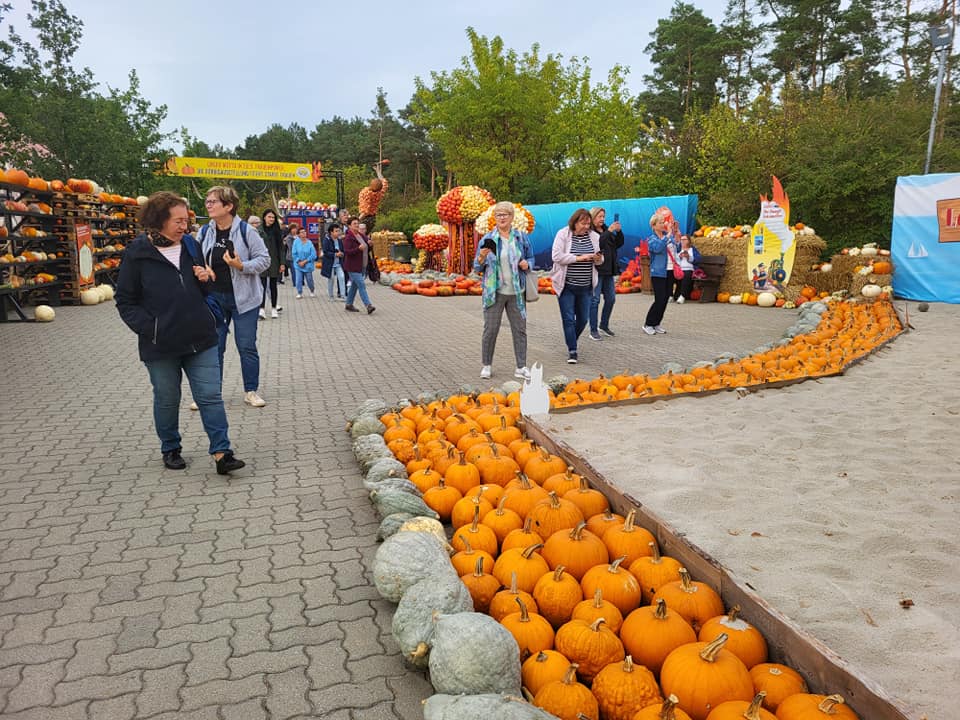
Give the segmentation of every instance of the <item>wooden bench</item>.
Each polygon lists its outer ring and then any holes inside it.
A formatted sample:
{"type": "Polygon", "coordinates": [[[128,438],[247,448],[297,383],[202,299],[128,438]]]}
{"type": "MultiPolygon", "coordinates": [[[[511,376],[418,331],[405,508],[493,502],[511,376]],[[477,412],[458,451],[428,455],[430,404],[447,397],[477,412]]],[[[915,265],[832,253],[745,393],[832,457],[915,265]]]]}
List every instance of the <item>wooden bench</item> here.
{"type": "Polygon", "coordinates": [[[698,267],[706,273],[707,277],[702,279],[698,279],[694,281],[694,287],[700,289],[701,293],[699,302],[703,303],[716,301],[719,284],[724,274],[726,261],[726,256],[722,255],[712,255],[710,256],[702,256],[698,267]]]}

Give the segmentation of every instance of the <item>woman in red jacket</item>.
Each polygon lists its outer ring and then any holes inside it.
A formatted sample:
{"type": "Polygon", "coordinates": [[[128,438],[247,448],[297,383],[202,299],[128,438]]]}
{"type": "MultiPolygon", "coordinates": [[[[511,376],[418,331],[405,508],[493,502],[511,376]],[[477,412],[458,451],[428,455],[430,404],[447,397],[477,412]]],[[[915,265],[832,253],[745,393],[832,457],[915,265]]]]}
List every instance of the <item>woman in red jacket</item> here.
{"type": "Polygon", "coordinates": [[[358,217],[350,217],[348,223],[348,229],[343,239],[343,249],[344,253],[343,266],[350,280],[351,284],[347,292],[346,303],[346,312],[360,312],[352,303],[359,290],[360,297],[366,308],[368,314],[374,313],[375,308],[370,301],[365,286],[364,268],[366,268],[369,246],[359,228],[360,223],[358,217]]]}

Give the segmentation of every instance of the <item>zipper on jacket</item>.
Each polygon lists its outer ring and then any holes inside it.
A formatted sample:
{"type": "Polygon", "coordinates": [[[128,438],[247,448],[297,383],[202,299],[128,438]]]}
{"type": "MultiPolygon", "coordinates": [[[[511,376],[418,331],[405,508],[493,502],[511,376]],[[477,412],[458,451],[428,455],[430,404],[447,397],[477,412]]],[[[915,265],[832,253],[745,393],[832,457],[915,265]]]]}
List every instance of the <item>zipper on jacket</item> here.
{"type": "Polygon", "coordinates": [[[155,345],[157,344],[158,328],[158,327],[159,317],[155,318],[155,326],[154,331],[153,344],[155,345]]]}

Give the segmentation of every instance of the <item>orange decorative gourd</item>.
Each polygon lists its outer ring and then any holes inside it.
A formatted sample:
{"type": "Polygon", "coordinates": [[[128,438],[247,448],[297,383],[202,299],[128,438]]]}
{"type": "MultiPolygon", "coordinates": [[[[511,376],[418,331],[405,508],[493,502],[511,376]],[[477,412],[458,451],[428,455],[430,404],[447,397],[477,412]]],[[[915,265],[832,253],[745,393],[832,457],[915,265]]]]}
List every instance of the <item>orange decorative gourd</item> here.
{"type": "Polygon", "coordinates": [[[601,539],[607,530],[611,527],[621,524],[625,521],[625,517],[609,511],[587,518],[587,529],[601,539]]]}
{"type": "Polygon", "coordinates": [[[520,517],[525,518],[537,503],[548,498],[548,493],[522,473],[518,472],[515,479],[508,484],[505,489],[505,495],[506,499],[504,507],[514,510],[520,517]]]}
{"type": "Polygon", "coordinates": [[[461,451],[457,463],[449,466],[444,473],[444,478],[447,484],[459,490],[462,494],[466,494],[470,489],[476,485],[482,484],[479,472],[476,466],[465,461],[465,453],[461,451]]]}
{"type": "Polygon", "coordinates": [[[581,585],[584,597],[592,597],[598,588],[602,590],[603,596],[620,610],[621,614],[625,616],[633,610],[638,607],[642,594],[636,578],[627,570],[621,567],[624,558],[620,557],[605,566],[596,566],[590,569],[581,580],[581,585]]]}
{"type": "Polygon", "coordinates": [[[501,495],[497,508],[491,510],[482,516],[481,523],[490,527],[496,535],[501,544],[502,544],[510,532],[519,529],[523,527],[524,522],[516,512],[504,507],[505,498],[501,495]]]}
{"type": "Polygon", "coordinates": [[[726,633],[729,637],[725,648],[739,657],[748,669],[766,661],[767,657],[767,644],[761,633],[750,624],[739,618],[740,606],[734,605],[728,614],[712,618],[704,623],[698,635],[699,642],[710,642],[722,633],[726,633]]]}
{"type": "Polygon", "coordinates": [[[586,479],[581,477],[579,488],[569,490],[565,493],[557,493],[564,499],[571,501],[578,507],[585,518],[600,514],[609,509],[609,503],[603,493],[590,487],[586,479]]]}
{"type": "Polygon", "coordinates": [[[639,558],[651,554],[649,543],[656,541],[653,535],[645,529],[635,525],[636,510],[630,510],[627,515],[622,526],[614,526],[605,532],[602,539],[608,550],[610,557],[625,557],[624,566],[628,567],[639,558]]]}
{"type": "Polygon", "coordinates": [[[705,720],[711,710],[722,703],[733,700],[743,700],[749,702],[754,696],[753,685],[748,671],[741,661],[732,653],[723,649],[727,636],[722,634],[711,643],[692,643],[681,646],[669,654],[663,664],[660,674],[661,688],[664,693],[677,695],[680,706],[695,720],[705,720]]]}
{"type": "Polygon", "coordinates": [[[876,274],[888,274],[892,272],[892,264],[888,261],[878,261],[873,263],[873,272],[876,274]]]}
{"type": "Polygon", "coordinates": [[[413,449],[413,459],[409,460],[405,465],[408,475],[411,475],[419,470],[432,469],[433,463],[431,459],[423,454],[419,445],[415,445],[413,449]]]}
{"type": "Polygon", "coordinates": [[[532,521],[534,530],[543,537],[548,538],[558,531],[575,528],[579,523],[584,522],[584,516],[578,507],[571,501],[558,497],[556,493],[549,493],[547,498],[540,501],[530,509],[528,515],[532,521]]]}
{"type": "Polygon", "coordinates": [[[523,467],[523,472],[531,481],[540,485],[551,476],[565,471],[567,466],[566,462],[561,458],[551,454],[544,448],[540,448],[539,453],[531,457],[523,467]]]}
{"type": "Polygon", "coordinates": [[[693,581],[685,568],[680,568],[680,580],[667,583],[660,587],[654,596],[654,601],[661,598],[665,600],[669,608],[682,616],[697,630],[709,619],[723,614],[724,610],[722,601],[717,593],[705,583],[693,581]]]}
{"type": "Polygon", "coordinates": [[[473,599],[475,612],[486,613],[491,601],[500,589],[501,583],[491,575],[484,571],[484,558],[482,555],[477,558],[475,567],[473,572],[461,576],[461,580],[473,599]]]}
{"type": "Polygon", "coordinates": [[[582,592],[578,580],[566,572],[561,564],[555,570],[544,575],[538,580],[532,592],[539,608],[539,613],[556,629],[571,619],[573,610],[583,599],[582,592]]]}
{"type": "Polygon", "coordinates": [[[466,550],[466,540],[473,548],[485,551],[492,556],[496,556],[498,551],[498,541],[493,530],[479,522],[480,506],[474,506],[474,517],[470,524],[458,528],[454,533],[451,544],[456,550],[466,550]],[[465,536],[464,541],[459,537],[465,536]]]}
{"type": "Polygon", "coordinates": [[[774,663],[762,663],[749,669],[756,693],[762,691],[766,693],[763,703],[765,709],[775,712],[782,701],[791,695],[808,692],[807,686],[801,675],[791,668],[785,665],[774,663]]]}
{"type": "Polygon", "coordinates": [[[10,184],[25,186],[27,186],[29,182],[29,176],[25,171],[18,169],[8,169],[6,172],[6,182],[10,184]]]}
{"type": "Polygon", "coordinates": [[[658,674],[667,656],[674,650],[683,645],[696,642],[696,634],[688,622],[677,613],[669,610],[665,602],[661,599],[653,606],[645,606],[638,608],[625,617],[619,634],[627,652],[638,662],[658,674]]]}
{"type": "Polygon", "coordinates": [[[589,624],[581,620],[571,620],[560,627],[556,633],[555,648],[579,666],[578,674],[588,683],[600,670],[612,662],[618,662],[624,659],[625,655],[623,646],[616,634],[606,626],[604,619],[601,618],[589,624]]]}
{"type": "Polygon", "coordinates": [[[510,549],[518,548],[523,549],[535,544],[543,544],[543,539],[535,532],[531,528],[532,524],[529,519],[525,520],[522,528],[509,532],[501,545],[501,554],[510,549]]]}
{"type": "Polygon", "coordinates": [[[788,697],[781,702],[776,713],[777,720],[859,720],[858,715],[851,710],[845,703],[843,697],[837,694],[827,696],[816,694],[809,694],[803,693],[788,697]]]}
{"type": "Polygon", "coordinates": [[[492,484],[502,487],[511,481],[519,470],[519,466],[513,458],[501,452],[497,445],[493,445],[490,454],[478,458],[475,462],[481,477],[481,481],[485,484],[492,484]]]}
{"type": "Polygon", "coordinates": [[[603,668],[593,679],[591,689],[598,702],[601,713],[604,720],[631,720],[636,713],[645,707],[662,699],[656,679],[646,667],[634,664],[631,656],[627,655],[622,662],[612,663],[603,668]]]}
{"type": "Polygon", "coordinates": [[[502,552],[494,564],[493,573],[503,584],[511,580],[512,573],[516,573],[518,588],[530,593],[542,575],[551,571],[546,562],[537,551],[541,548],[543,544],[535,544],[524,549],[514,548],[502,552]]]}
{"type": "Polygon", "coordinates": [[[486,561],[483,567],[492,568],[494,564],[494,559],[492,555],[482,550],[474,550],[466,536],[461,534],[459,538],[460,542],[466,548],[455,553],[451,558],[451,563],[459,576],[462,576],[471,572],[475,569],[477,559],[481,557],[486,561]]]}
{"type": "Polygon", "coordinates": [[[528,611],[539,612],[536,602],[531,594],[522,590],[517,587],[516,573],[512,573],[510,586],[499,591],[493,598],[488,609],[488,614],[499,622],[504,617],[517,611],[516,599],[520,599],[526,604],[528,611]]]}
{"type": "Polygon", "coordinates": [[[522,686],[533,696],[544,686],[550,682],[561,680],[565,676],[570,665],[570,660],[554,649],[547,649],[530,656],[523,663],[521,669],[522,686]]]}
{"type": "MultiPolygon", "coordinates": [[[[453,487],[449,486],[441,479],[437,486],[432,487],[423,492],[422,499],[424,503],[438,514],[441,522],[449,523],[451,519],[451,515],[456,504],[463,499],[460,491],[453,487]]],[[[455,523],[459,525],[463,523],[455,523]]]]}
{"type": "Polygon", "coordinates": [[[579,619],[591,624],[598,619],[603,618],[610,629],[615,633],[619,634],[623,621],[623,617],[618,608],[611,603],[603,599],[602,590],[598,587],[592,598],[581,600],[574,608],[571,614],[571,619],[579,619]]]}
{"type": "Polygon", "coordinates": [[[409,475],[409,480],[423,493],[432,488],[438,486],[444,477],[438,472],[430,468],[423,468],[414,472],[409,475]]]}
{"type": "Polygon", "coordinates": [[[578,488],[582,479],[581,476],[573,472],[573,466],[568,466],[564,472],[555,474],[546,479],[542,484],[543,489],[549,492],[555,492],[562,497],[570,490],[578,488]]]}
{"type": "Polygon", "coordinates": [[[554,631],[552,626],[545,618],[538,614],[529,612],[526,604],[518,597],[515,602],[519,607],[519,611],[506,616],[499,622],[513,635],[520,649],[521,661],[530,655],[535,655],[542,650],[552,649],[554,642],[554,631]]]}
{"type": "Polygon", "coordinates": [[[667,556],[661,556],[656,542],[650,542],[649,546],[652,554],[638,559],[631,564],[628,569],[634,574],[640,584],[642,592],[642,601],[649,604],[653,604],[653,598],[658,589],[665,584],[680,579],[679,571],[682,565],[677,559],[667,556]]]}
{"type": "Polygon", "coordinates": [[[722,703],[713,709],[707,716],[707,720],[777,720],[776,716],[769,711],[762,708],[762,704],[766,694],[761,691],[751,701],[735,700],[722,703]]]}
{"type": "Polygon", "coordinates": [[[579,580],[594,566],[605,565],[610,561],[606,547],[598,537],[586,529],[586,523],[582,522],[571,530],[559,530],[548,537],[541,552],[544,558],[552,568],[562,565],[566,567],[568,573],[579,580]]]}
{"type": "MultiPolygon", "coordinates": [[[[475,513],[478,511],[481,518],[494,509],[493,506],[488,500],[479,495],[468,495],[457,500],[451,511],[450,517],[448,519],[452,527],[458,528],[470,523],[475,513]]],[[[424,500],[426,503],[426,493],[424,493],[424,500]]]]}
{"type": "Polygon", "coordinates": [[[533,704],[563,720],[577,720],[578,716],[582,715],[592,720],[599,720],[599,709],[597,701],[594,696],[587,687],[576,680],[579,665],[573,661],[569,666],[562,679],[545,684],[534,697],[533,704]]]}

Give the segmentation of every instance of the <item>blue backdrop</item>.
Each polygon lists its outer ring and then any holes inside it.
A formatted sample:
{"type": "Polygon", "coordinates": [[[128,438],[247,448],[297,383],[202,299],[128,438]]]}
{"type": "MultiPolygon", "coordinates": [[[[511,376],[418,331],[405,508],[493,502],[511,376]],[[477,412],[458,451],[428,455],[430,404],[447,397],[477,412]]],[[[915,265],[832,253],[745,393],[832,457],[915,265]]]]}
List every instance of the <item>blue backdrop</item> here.
{"type": "Polygon", "coordinates": [[[960,238],[960,174],[934,174],[930,175],[898,177],[896,186],[892,232],[891,255],[894,265],[893,287],[897,296],[915,300],[960,303],[960,242],[953,238],[960,238]]]}
{"type": "Polygon", "coordinates": [[[680,226],[681,232],[689,234],[695,229],[695,216],[698,204],[698,195],[680,195],[651,198],[637,198],[558,203],[525,206],[534,216],[536,224],[530,239],[536,258],[536,268],[546,268],[552,266],[551,254],[554,237],[559,229],[566,226],[572,213],[579,208],[602,207],[606,212],[606,223],[611,225],[615,212],[619,214],[625,237],[625,242],[619,253],[621,270],[635,255],[635,249],[640,240],[648,238],[652,232],[648,220],[659,207],[666,206],[671,209],[680,226]]]}

